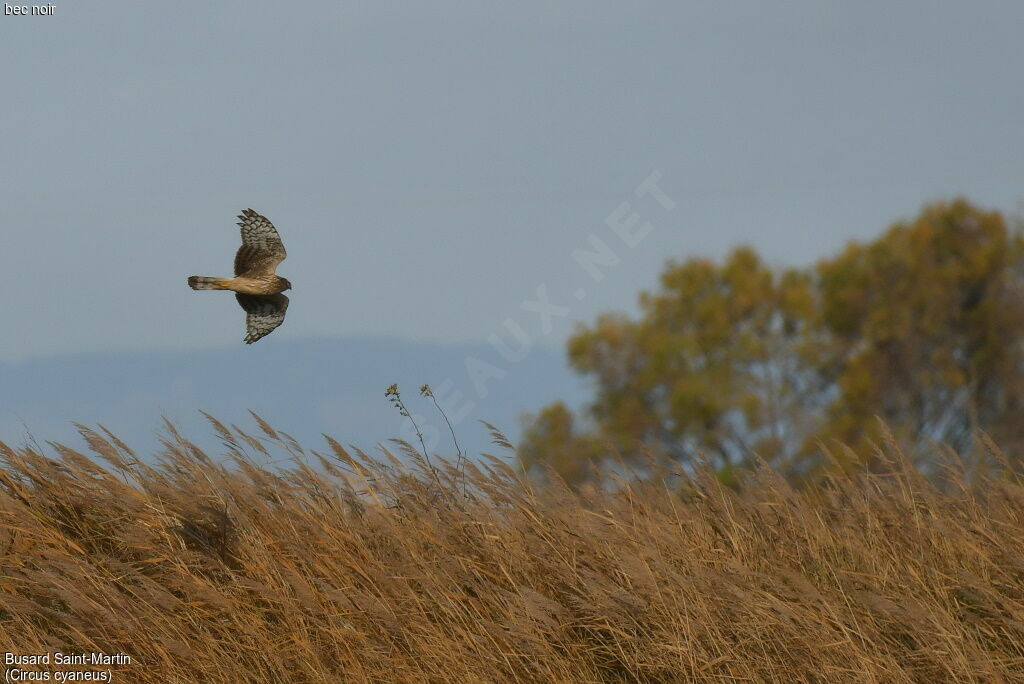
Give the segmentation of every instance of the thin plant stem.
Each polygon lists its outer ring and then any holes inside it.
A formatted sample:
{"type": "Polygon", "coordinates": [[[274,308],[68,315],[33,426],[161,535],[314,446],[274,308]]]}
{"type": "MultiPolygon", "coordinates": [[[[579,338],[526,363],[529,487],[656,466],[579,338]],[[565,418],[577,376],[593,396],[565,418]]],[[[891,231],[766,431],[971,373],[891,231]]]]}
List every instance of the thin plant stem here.
{"type": "Polygon", "coordinates": [[[399,409],[400,415],[408,418],[412,424],[414,428],[422,449],[425,461],[428,466],[432,477],[436,485],[441,489],[442,487],[434,467],[429,457],[422,433],[415,420],[406,407],[398,389],[397,384],[393,384],[386,390],[386,395],[392,403],[399,409]]]}
{"type": "Polygon", "coordinates": [[[444,419],[450,431],[457,453],[457,468],[462,476],[463,493],[464,499],[467,495],[467,487],[463,453],[458,443],[456,434],[450,421],[444,410],[440,406],[436,398],[428,384],[421,387],[421,395],[429,397],[432,401],[435,407],[444,419]]]}

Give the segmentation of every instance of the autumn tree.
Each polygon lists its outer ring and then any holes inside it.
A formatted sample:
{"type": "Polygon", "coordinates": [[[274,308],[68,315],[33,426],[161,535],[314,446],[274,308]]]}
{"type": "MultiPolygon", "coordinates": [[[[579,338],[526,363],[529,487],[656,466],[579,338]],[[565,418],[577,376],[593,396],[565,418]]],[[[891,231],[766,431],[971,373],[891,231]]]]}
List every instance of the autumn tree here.
{"type": "Polygon", "coordinates": [[[772,269],[749,247],[735,249],[721,265],[701,258],[667,265],[657,292],[641,294],[639,318],[610,313],[579,329],[568,342],[569,361],[574,369],[593,380],[596,394],[587,412],[588,429],[562,405],[547,408],[526,427],[521,456],[524,468],[545,462],[570,481],[580,481],[590,469],[580,466],[600,459],[609,444],[628,462],[655,457],[684,463],[700,452],[724,471],[758,456],[785,470],[813,467],[821,442],[843,441],[868,460],[881,417],[903,439],[922,445],[930,439],[968,450],[979,428],[989,431],[1006,446],[1024,445],[1024,431],[1017,427],[1024,397],[1022,336],[1024,331],[1024,246],[1019,231],[1010,230],[1002,216],[959,200],[928,205],[914,221],[897,223],[870,244],[852,243],[837,256],[808,269],[772,269]]]}
{"type": "MultiPolygon", "coordinates": [[[[810,275],[796,270],[777,272],[766,265],[750,247],[735,249],[721,267],[703,258],[670,264],[661,277],[661,291],[641,294],[642,319],[633,321],[619,314],[603,314],[592,327],[579,330],[568,343],[571,366],[596,381],[596,398],[589,410],[601,438],[613,445],[626,460],[656,459],[687,460],[702,450],[724,469],[747,461],[755,452],[776,461],[796,452],[808,429],[796,413],[800,407],[820,403],[823,389],[815,371],[821,362],[815,342],[815,306],[810,275]]],[[[548,462],[570,481],[577,471],[565,463],[565,454],[580,450],[583,441],[592,460],[595,435],[566,432],[564,409],[547,409],[527,427],[524,443],[529,459],[522,464],[529,467],[549,453],[548,462]],[[558,415],[557,431],[550,419],[558,415]]]]}
{"type": "Polygon", "coordinates": [[[881,238],[867,245],[852,243],[836,258],[822,261],[817,267],[823,322],[835,344],[840,348],[844,366],[837,380],[837,396],[829,408],[824,436],[837,438],[860,451],[875,434],[880,416],[903,439],[923,447],[930,442],[946,443],[960,452],[969,452],[979,427],[989,432],[1005,448],[1021,447],[1024,355],[1021,348],[1024,331],[1024,245],[1019,231],[1010,231],[1001,213],[981,210],[961,199],[927,206],[914,221],[895,223],[881,238]]]}
{"type": "Polygon", "coordinates": [[[530,420],[521,439],[518,449],[520,464],[528,470],[541,466],[551,467],[566,482],[576,483],[588,479],[593,468],[599,466],[607,453],[607,446],[596,436],[579,429],[578,422],[569,408],[563,402],[555,402],[546,407],[530,420]]]}

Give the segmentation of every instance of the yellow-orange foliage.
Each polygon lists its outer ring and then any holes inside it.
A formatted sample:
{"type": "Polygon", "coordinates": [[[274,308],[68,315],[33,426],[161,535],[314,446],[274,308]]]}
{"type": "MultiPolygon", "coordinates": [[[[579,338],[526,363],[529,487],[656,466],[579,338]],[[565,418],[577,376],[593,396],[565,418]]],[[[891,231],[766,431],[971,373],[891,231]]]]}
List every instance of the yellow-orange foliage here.
{"type": "Polygon", "coordinates": [[[979,428],[1016,453],[1024,449],[1024,253],[1024,236],[998,213],[958,200],[929,204],[911,221],[894,223],[883,235],[868,243],[851,243],[839,254],[808,269],[774,269],[747,246],[734,249],[721,264],[698,258],[668,263],[657,290],[640,294],[641,315],[635,318],[610,313],[579,329],[568,342],[568,358],[575,369],[593,382],[595,393],[582,428],[577,421],[567,440],[548,433],[556,407],[528,425],[522,444],[527,466],[543,462],[574,483],[584,471],[574,459],[579,452],[591,459],[594,439],[610,440],[628,462],[641,462],[649,455],[686,464],[702,451],[727,475],[733,466],[750,464],[756,455],[788,473],[806,474],[820,469],[819,442],[849,444],[852,457],[869,463],[880,417],[910,446],[912,457],[927,456],[932,442],[946,443],[965,453],[976,449],[979,428]]]}

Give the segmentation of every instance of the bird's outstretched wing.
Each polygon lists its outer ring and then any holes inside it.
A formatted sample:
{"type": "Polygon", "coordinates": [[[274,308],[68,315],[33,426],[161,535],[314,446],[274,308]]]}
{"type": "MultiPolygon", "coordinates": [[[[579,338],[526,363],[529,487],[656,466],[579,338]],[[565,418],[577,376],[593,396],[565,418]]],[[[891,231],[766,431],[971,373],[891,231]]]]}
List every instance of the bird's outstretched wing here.
{"type": "Polygon", "coordinates": [[[281,325],[284,321],[289,301],[288,297],[282,294],[271,295],[267,296],[236,294],[236,298],[240,306],[246,313],[246,327],[247,333],[244,340],[246,344],[251,344],[264,337],[281,325]]]}
{"type": "Polygon", "coordinates": [[[270,221],[251,209],[246,209],[238,216],[241,233],[242,244],[235,256],[234,268],[236,276],[243,275],[253,276],[274,274],[276,268],[288,255],[276,229],[270,221]]]}

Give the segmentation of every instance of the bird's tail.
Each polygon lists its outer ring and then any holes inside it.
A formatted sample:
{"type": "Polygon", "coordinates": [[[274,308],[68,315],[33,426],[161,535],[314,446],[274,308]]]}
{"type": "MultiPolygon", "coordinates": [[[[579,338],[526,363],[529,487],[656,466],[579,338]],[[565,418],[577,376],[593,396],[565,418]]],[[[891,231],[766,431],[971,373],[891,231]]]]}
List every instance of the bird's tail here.
{"type": "Polygon", "coordinates": [[[192,276],[188,278],[188,283],[191,288],[195,290],[219,290],[228,289],[227,285],[231,279],[197,276],[192,276]]]}

